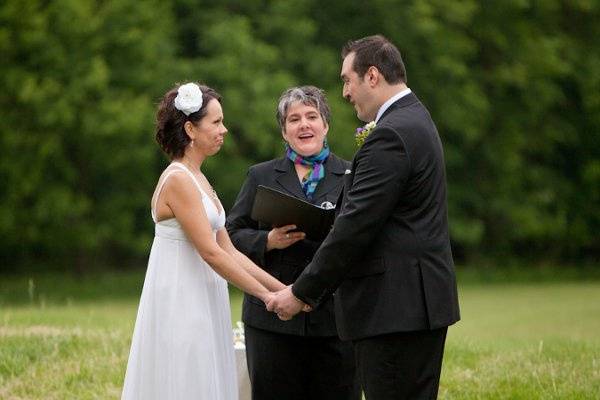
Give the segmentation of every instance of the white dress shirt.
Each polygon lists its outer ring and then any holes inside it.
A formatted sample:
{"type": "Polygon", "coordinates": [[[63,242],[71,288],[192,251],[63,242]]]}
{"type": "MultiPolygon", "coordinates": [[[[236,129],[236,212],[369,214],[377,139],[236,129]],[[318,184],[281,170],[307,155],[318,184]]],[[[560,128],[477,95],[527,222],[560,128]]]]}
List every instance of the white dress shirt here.
{"type": "Polygon", "coordinates": [[[390,98],[380,107],[375,119],[375,123],[377,123],[380,118],[387,109],[395,102],[401,98],[411,93],[411,89],[410,88],[406,88],[390,98]]]}

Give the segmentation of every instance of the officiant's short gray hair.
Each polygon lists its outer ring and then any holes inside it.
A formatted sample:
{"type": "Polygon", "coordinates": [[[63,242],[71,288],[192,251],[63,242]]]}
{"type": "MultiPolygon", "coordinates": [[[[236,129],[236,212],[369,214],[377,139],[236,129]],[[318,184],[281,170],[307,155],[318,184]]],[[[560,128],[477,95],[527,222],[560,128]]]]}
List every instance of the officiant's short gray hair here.
{"type": "Polygon", "coordinates": [[[299,102],[306,105],[314,107],[318,110],[324,122],[329,125],[331,115],[329,106],[325,97],[324,91],[314,86],[302,86],[300,87],[293,87],[286,90],[280,97],[276,115],[280,128],[285,132],[285,122],[289,109],[294,103],[299,102]]]}

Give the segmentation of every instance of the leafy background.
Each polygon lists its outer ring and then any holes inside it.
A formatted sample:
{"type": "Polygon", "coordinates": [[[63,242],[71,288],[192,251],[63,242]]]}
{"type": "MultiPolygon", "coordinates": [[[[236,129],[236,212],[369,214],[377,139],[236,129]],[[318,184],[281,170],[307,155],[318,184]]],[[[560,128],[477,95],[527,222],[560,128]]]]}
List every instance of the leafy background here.
{"type": "Polygon", "coordinates": [[[455,258],[461,263],[510,265],[513,261],[529,265],[564,264],[598,264],[600,252],[600,112],[600,3],[593,0],[506,0],[502,1],[372,0],[367,2],[267,1],[117,0],[109,1],[73,0],[6,0],[0,7],[0,271],[54,268],[83,272],[104,267],[125,269],[144,264],[153,231],[148,202],[159,173],[168,163],[153,140],[154,112],[161,95],[178,82],[194,80],[206,83],[221,92],[229,135],[221,152],[204,166],[227,209],[232,205],[249,165],[282,155],[282,140],[274,117],[278,95],[291,85],[315,84],[326,90],[333,113],[329,140],[334,151],[349,160],[354,152],[352,134],[360,122],[341,96],[339,49],[347,40],[381,32],[397,44],[407,65],[408,84],[430,110],[444,143],[449,185],[449,215],[455,258]]]}

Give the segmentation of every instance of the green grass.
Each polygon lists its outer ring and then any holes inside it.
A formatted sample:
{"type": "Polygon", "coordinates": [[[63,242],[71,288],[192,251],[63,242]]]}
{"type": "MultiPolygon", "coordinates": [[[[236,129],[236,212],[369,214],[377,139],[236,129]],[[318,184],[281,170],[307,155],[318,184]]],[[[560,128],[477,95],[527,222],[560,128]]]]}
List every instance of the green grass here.
{"type": "MultiPolygon", "coordinates": [[[[600,392],[600,282],[575,280],[564,282],[557,281],[508,283],[503,279],[484,284],[476,279],[466,279],[460,290],[463,320],[449,330],[439,399],[597,399],[600,392]]],[[[25,277],[0,277],[0,399],[119,399],[143,272],[124,274],[106,274],[79,281],[65,276],[25,277]]],[[[232,290],[232,321],[239,320],[240,296],[238,290],[232,290]]]]}
{"type": "Polygon", "coordinates": [[[600,393],[600,282],[571,283],[468,285],[461,288],[462,321],[449,330],[442,382],[440,389],[440,398],[451,399],[597,399],[600,393]]]}

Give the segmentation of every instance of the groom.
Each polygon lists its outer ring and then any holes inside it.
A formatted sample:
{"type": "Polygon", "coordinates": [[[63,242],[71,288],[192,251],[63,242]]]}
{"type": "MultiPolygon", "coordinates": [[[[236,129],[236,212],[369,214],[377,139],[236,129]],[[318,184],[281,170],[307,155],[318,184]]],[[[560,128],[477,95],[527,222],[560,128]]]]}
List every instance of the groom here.
{"type": "Polygon", "coordinates": [[[456,283],[448,230],[446,181],[442,145],[435,126],[428,111],[406,85],[406,72],[398,49],[383,36],[377,35],[348,42],[342,51],[343,63],[341,71],[344,97],[355,107],[358,118],[363,121],[375,121],[376,125],[357,152],[345,181],[343,196],[333,228],[312,261],[292,286],[281,291],[268,305],[269,310],[277,312],[281,319],[289,319],[307,304],[314,308],[335,291],[336,319],[340,338],[353,341],[358,372],[367,399],[435,399],[437,394],[447,327],[460,319],[456,283]]]}

